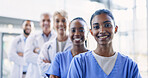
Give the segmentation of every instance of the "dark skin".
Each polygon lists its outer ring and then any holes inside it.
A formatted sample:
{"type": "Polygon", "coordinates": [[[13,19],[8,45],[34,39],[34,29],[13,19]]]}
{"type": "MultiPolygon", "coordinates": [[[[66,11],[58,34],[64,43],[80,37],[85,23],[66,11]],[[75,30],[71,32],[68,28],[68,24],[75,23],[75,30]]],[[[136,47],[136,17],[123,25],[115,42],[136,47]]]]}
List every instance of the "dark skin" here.
{"type": "Polygon", "coordinates": [[[97,15],[93,18],[92,22],[91,26],[92,24],[92,29],[90,31],[92,35],[95,39],[97,42],[97,47],[94,51],[95,53],[101,56],[108,57],[113,56],[115,53],[113,49],[112,42],[113,37],[114,35],[117,31],[117,29],[118,27],[114,25],[114,20],[112,20],[112,18],[106,14],[99,14],[101,15],[97,15]]]}
{"type": "MultiPolygon", "coordinates": [[[[85,48],[84,43],[85,39],[85,35],[84,32],[85,34],[84,27],[87,27],[84,25],[86,25],[84,21],[80,20],[74,20],[74,21],[70,23],[70,38],[73,44],[73,49],[72,47],[71,52],[73,57],[81,53],[89,51],[85,48]]],[[[61,78],[59,77],[54,75],[50,75],[50,78],[61,78]]]]}
{"type": "MultiPolygon", "coordinates": [[[[24,29],[26,33],[30,34],[31,32],[31,21],[25,21],[23,25],[25,25],[21,27],[23,27],[23,31],[24,29]]],[[[22,57],[23,57],[23,52],[17,52],[18,55],[22,57]]],[[[26,38],[30,35],[26,35],[24,32],[24,35],[26,38]]]]}

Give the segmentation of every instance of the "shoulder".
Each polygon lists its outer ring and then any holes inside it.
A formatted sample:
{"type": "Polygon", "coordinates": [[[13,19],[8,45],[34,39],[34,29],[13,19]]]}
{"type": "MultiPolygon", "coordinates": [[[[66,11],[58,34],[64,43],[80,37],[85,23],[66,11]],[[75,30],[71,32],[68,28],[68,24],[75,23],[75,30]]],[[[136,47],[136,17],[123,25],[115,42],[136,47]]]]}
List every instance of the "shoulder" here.
{"type": "Polygon", "coordinates": [[[55,55],[58,57],[67,57],[70,53],[71,55],[71,51],[69,49],[68,51],[60,52],[59,52],[55,55]]]}
{"type": "Polygon", "coordinates": [[[74,60],[83,61],[89,59],[91,56],[92,58],[92,51],[88,51],[84,53],[81,53],[75,56],[74,59],[74,60]]]}
{"type": "Polygon", "coordinates": [[[134,61],[128,56],[123,54],[122,54],[118,52],[118,57],[122,60],[134,61]]]}
{"type": "Polygon", "coordinates": [[[133,67],[137,66],[136,62],[134,61],[129,57],[125,55],[118,52],[118,58],[120,59],[120,63],[121,62],[128,65],[128,66],[132,66],[133,67]]]}
{"type": "Polygon", "coordinates": [[[57,33],[53,30],[52,29],[51,33],[50,33],[52,38],[56,38],[57,37],[57,33]]]}
{"type": "Polygon", "coordinates": [[[129,57],[125,55],[118,53],[120,59],[120,63],[123,63],[119,66],[122,67],[126,70],[127,70],[127,73],[133,77],[131,78],[138,78],[136,77],[141,78],[141,75],[140,75],[137,63],[135,62],[129,57]]]}
{"type": "Polygon", "coordinates": [[[74,56],[77,58],[84,58],[90,56],[90,55],[92,52],[93,51],[88,51],[84,53],[79,53],[81,54],[74,56]]]}
{"type": "Polygon", "coordinates": [[[34,40],[38,37],[41,36],[41,33],[32,33],[34,34],[30,34],[27,39],[28,40],[34,40]]]}
{"type": "Polygon", "coordinates": [[[47,43],[46,41],[44,45],[46,46],[56,44],[54,43],[58,40],[56,38],[52,40],[48,40],[47,43]]]}
{"type": "Polygon", "coordinates": [[[22,35],[20,35],[16,36],[13,40],[13,42],[17,42],[21,41],[21,39],[22,35]]]}

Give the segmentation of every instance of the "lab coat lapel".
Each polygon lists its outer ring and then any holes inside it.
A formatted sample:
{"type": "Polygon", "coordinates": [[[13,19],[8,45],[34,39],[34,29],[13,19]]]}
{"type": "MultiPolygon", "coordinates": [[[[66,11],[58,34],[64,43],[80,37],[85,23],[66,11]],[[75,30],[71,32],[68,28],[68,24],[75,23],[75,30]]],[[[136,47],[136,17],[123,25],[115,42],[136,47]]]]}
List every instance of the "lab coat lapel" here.
{"type": "Polygon", "coordinates": [[[51,44],[51,46],[48,52],[49,52],[49,55],[50,59],[48,59],[52,61],[53,60],[55,55],[57,51],[57,39],[53,40],[53,42],[51,44]]]}
{"type": "Polygon", "coordinates": [[[38,47],[41,48],[43,46],[44,42],[44,40],[42,34],[41,35],[37,37],[38,47]]]}
{"type": "Polygon", "coordinates": [[[21,48],[24,53],[25,42],[24,39],[25,37],[22,33],[21,38],[21,48]]]}

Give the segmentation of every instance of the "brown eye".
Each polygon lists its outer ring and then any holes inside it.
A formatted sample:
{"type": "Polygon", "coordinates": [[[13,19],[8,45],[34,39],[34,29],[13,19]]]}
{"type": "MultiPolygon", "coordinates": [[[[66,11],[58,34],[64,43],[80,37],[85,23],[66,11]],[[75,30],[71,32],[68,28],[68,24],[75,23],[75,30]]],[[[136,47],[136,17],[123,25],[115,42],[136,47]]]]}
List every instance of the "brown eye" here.
{"type": "Polygon", "coordinates": [[[70,30],[73,32],[76,32],[76,30],[74,29],[70,30]]]}
{"type": "Polygon", "coordinates": [[[25,26],[32,26],[30,24],[26,24],[25,26]]]}
{"type": "Polygon", "coordinates": [[[67,21],[65,20],[64,18],[62,21],[63,23],[67,21]]]}
{"type": "Polygon", "coordinates": [[[109,24],[105,24],[104,27],[112,27],[112,25],[108,23],[109,24]]]}
{"type": "Polygon", "coordinates": [[[80,32],[84,32],[84,30],[79,30],[80,32]]]}
{"type": "Polygon", "coordinates": [[[50,22],[49,18],[47,21],[50,22]]]}
{"type": "Polygon", "coordinates": [[[56,20],[56,23],[59,23],[59,20],[56,20]]]}
{"type": "Polygon", "coordinates": [[[92,27],[95,29],[99,29],[101,27],[97,26],[92,27]]]}

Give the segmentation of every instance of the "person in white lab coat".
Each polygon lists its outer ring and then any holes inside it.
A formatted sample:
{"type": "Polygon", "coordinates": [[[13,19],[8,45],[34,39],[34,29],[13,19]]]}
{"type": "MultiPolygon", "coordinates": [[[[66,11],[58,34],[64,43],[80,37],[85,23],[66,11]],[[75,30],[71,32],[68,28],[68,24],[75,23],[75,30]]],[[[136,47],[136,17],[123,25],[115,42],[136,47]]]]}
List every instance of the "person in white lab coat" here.
{"type": "Polygon", "coordinates": [[[27,72],[28,65],[29,64],[25,63],[23,56],[24,56],[24,49],[27,37],[28,37],[31,32],[32,29],[34,25],[32,24],[34,23],[29,20],[27,20],[22,24],[23,30],[23,34],[20,35],[15,38],[14,39],[12,42],[9,53],[8,52],[8,56],[9,60],[13,62],[14,63],[13,66],[11,73],[10,78],[25,78],[25,76],[27,72]]]}
{"type": "Polygon", "coordinates": [[[45,13],[41,15],[40,25],[42,29],[42,33],[34,34],[29,36],[26,42],[25,53],[24,57],[26,62],[29,63],[28,72],[26,75],[26,78],[42,78],[39,68],[37,64],[38,55],[40,54],[40,50],[44,43],[51,40],[55,39],[56,35],[53,30],[52,32],[51,29],[50,23],[51,21],[51,16],[49,14],[45,13]]]}
{"type": "Polygon", "coordinates": [[[57,34],[57,35],[56,39],[55,39],[51,41],[47,41],[49,42],[45,43],[41,50],[41,53],[39,54],[38,63],[39,66],[43,76],[47,75],[48,77],[48,73],[47,72],[50,67],[51,62],[52,62],[55,57],[56,53],[59,52],[70,50],[72,47],[72,43],[70,39],[67,34],[66,29],[67,29],[67,25],[68,19],[67,21],[68,16],[67,18],[67,14],[66,12],[62,10],[63,11],[58,11],[54,13],[53,17],[54,29],[56,30],[57,34]]]}

